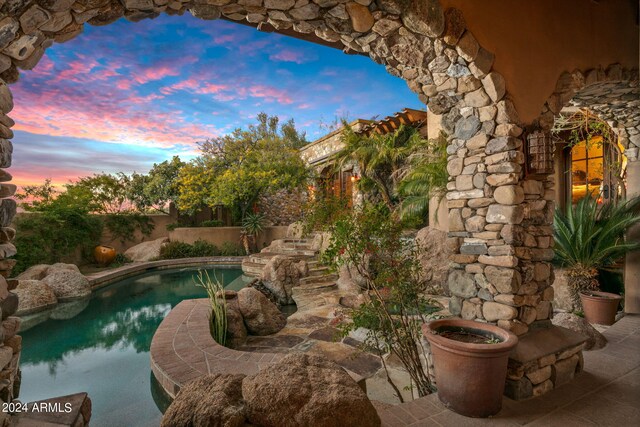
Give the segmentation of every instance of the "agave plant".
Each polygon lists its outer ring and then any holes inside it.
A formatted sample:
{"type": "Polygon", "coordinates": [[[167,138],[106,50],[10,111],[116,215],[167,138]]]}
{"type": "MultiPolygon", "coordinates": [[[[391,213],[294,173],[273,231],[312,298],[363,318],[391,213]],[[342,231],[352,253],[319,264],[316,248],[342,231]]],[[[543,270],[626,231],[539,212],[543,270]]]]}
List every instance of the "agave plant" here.
{"type": "Polygon", "coordinates": [[[265,224],[265,216],[260,213],[247,213],[243,219],[242,224],[242,233],[241,231],[243,245],[247,254],[250,254],[251,250],[251,246],[256,247],[257,245],[257,236],[264,230],[265,224]],[[250,245],[250,240],[254,244],[250,245]]]}
{"type": "Polygon", "coordinates": [[[587,196],[582,199],[565,214],[556,209],[554,224],[555,254],[558,261],[568,269],[568,283],[571,296],[576,307],[581,307],[579,295],[581,291],[597,289],[599,285],[598,280],[598,269],[613,264],[629,252],[640,248],[640,242],[625,241],[624,236],[626,231],[631,227],[640,223],[640,196],[617,204],[607,204],[600,206],[593,197],[587,196]]]}

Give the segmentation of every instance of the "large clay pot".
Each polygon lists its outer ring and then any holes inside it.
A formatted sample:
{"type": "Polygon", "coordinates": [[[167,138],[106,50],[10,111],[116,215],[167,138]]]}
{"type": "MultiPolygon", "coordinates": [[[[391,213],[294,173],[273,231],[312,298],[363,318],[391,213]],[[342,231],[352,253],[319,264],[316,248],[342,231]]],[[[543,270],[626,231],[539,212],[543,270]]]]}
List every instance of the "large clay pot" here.
{"type": "Polygon", "coordinates": [[[117,254],[116,250],[114,248],[109,246],[99,245],[94,248],[94,257],[97,263],[101,266],[105,267],[109,265],[115,258],[117,254]]]}
{"type": "Polygon", "coordinates": [[[619,304],[622,299],[620,295],[606,292],[594,291],[580,292],[580,297],[582,304],[585,317],[588,322],[593,324],[608,325],[612,325],[615,321],[615,317],[617,313],[619,304]]]}
{"type": "Polygon", "coordinates": [[[423,325],[423,332],[431,346],[439,399],[448,408],[462,415],[470,417],[486,417],[497,414],[501,408],[507,372],[508,357],[512,349],[516,346],[518,339],[516,335],[497,326],[473,321],[456,319],[442,319],[423,325]],[[480,343],[465,342],[442,335],[442,333],[452,335],[463,333],[476,335],[487,338],[480,343]]]}

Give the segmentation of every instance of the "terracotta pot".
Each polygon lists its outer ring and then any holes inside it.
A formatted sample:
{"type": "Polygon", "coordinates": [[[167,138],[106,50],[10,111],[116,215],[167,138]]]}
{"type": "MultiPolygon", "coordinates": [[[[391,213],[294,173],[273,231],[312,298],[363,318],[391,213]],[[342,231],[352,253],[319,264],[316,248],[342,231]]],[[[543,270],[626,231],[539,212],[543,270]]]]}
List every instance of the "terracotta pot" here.
{"type": "Polygon", "coordinates": [[[605,292],[595,291],[588,291],[586,292],[581,292],[580,295],[585,317],[590,324],[611,325],[615,322],[615,317],[617,313],[619,304],[622,299],[620,295],[605,292]]]}
{"type": "Polygon", "coordinates": [[[100,245],[94,248],[94,257],[97,263],[101,266],[108,266],[115,258],[117,254],[116,250],[113,247],[100,245]]]}
{"type": "Polygon", "coordinates": [[[470,417],[486,417],[497,414],[501,408],[507,372],[507,367],[509,354],[519,341],[516,335],[497,326],[473,321],[456,319],[442,319],[423,325],[423,332],[431,346],[439,399],[448,408],[462,415],[470,417]],[[445,337],[439,334],[443,332],[461,332],[459,331],[480,335],[500,342],[494,343],[471,343],[445,337]]]}

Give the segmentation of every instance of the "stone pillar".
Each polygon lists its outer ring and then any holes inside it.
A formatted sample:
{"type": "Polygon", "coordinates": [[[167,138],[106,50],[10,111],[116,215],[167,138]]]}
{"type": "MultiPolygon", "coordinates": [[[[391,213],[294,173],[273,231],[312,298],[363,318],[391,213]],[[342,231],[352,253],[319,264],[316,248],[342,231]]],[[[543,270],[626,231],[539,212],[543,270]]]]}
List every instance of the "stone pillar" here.
{"type": "Polygon", "coordinates": [[[0,311],[2,319],[0,333],[0,401],[9,402],[17,396],[20,382],[18,366],[21,348],[21,337],[17,335],[20,325],[21,319],[12,315],[16,312],[18,305],[18,298],[16,294],[10,291],[18,285],[16,280],[7,281],[16,262],[12,259],[8,259],[16,254],[16,248],[11,242],[16,232],[9,227],[16,212],[16,202],[8,197],[13,196],[16,190],[16,186],[8,183],[13,177],[4,169],[11,166],[12,158],[12,145],[9,139],[13,137],[13,133],[10,128],[15,124],[7,115],[13,109],[13,99],[10,89],[4,81],[0,80],[0,311]]]}
{"type": "MultiPolygon", "coordinates": [[[[496,103],[478,108],[463,107],[460,111],[468,113],[456,122],[455,130],[448,149],[448,170],[450,177],[447,196],[449,212],[449,236],[460,250],[454,256],[448,282],[451,293],[450,312],[463,318],[494,323],[519,335],[525,334],[534,323],[542,322],[548,325],[552,312],[552,268],[550,262],[553,257],[551,242],[554,199],[553,178],[529,179],[524,178],[524,154],[517,114],[511,100],[499,98],[496,103]]],[[[480,76],[487,92],[493,95],[495,91],[490,90],[501,77],[492,75],[480,76]]],[[[468,100],[476,103],[475,97],[468,100]]]]}
{"type": "MultiPolygon", "coordinates": [[[[640,251],[627,255],[625,265],[624,277],[625,289],[625,306],[624,308],[626,313],[640,313],[640,251]]],[[[627,168],[627,198],[640,197],[640,159],[633,161],[629,161],[627,168]]],[[[640,226],[638,226],[628,232],[627,239],[631,241],[640,241],[640,226]]]]}

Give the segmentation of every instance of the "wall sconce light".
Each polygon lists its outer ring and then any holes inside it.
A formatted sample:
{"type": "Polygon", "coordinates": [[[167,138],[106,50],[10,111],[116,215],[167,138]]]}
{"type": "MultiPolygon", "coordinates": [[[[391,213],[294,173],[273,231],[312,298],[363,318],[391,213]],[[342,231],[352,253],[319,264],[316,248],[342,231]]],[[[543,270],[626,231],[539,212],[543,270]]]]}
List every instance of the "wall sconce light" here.
{"type": "Polygon", "coordinates": [[[357,175],[359,174],[354,174],[352,175],[351,175],[350,179],[352,183],[354,183],[360,179],[361,178],[357,175]]]}
{"type": "Polygon", "coordinates": [[[554,173],[554,146],[551,135],[540,130],[535,130],[527,135],[525,139],[525,153],[526,159],[525,163],[527,176],[542,176],[554,173]]]}

